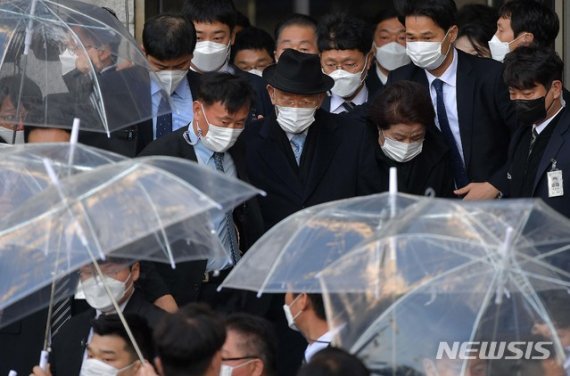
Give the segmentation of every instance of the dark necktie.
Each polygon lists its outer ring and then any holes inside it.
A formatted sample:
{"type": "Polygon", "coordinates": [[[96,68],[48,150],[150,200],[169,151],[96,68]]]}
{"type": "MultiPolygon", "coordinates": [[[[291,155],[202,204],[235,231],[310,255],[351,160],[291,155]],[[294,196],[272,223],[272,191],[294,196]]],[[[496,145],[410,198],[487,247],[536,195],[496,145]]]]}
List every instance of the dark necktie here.
{"type": "Polygon", "coordinates": [[[157,139],[167,134],[172,132],[172,114],[169,107],[168,102],[166,98],[162,97],[158,109],[158,113],[164,115],[158,115],[156,123],[156,139],[157,139]]]}
{"type": "MultiPolygon", "coordinates": [[[[228,237],[230,241],[230,250],[232,261],[234,265],[238,262],[241,257],[239,251],[239,247],[235,231],[235,227],[232,214],[232,210],[225,213],[226,227],[225,229],[228,233],[228,237]]],[[[223,163],[224,157],[224,153],[214,152],[214,160],[216,168],[220,173],[225,173],[223,163]]]]}
{"type": "Polygon", "coordinates": [[[533,148],[539,135],[535,127],[532,128],[530,143],[529,146],[528,156],[530,157],[531,153],[532,155],[533,148]]]}
{"type": "Polygon", "coordinates": [[[345,112],[352,112],[355,108],[355,104],[352,102],[350,102],[344,101],[341,106],[347,111],[345,112]]]}
{"type": "Polygon", "coordinates": [[[447,144],[451,151],[452,170],[456,186],[459,188],[466,186],[469,182],[466,173],[464,164],[450,126],[448,119],[444,102],[443,91],[443,81],[436,79],[432,82],[436,92],[436,111],[441,131],[447,144]]]}

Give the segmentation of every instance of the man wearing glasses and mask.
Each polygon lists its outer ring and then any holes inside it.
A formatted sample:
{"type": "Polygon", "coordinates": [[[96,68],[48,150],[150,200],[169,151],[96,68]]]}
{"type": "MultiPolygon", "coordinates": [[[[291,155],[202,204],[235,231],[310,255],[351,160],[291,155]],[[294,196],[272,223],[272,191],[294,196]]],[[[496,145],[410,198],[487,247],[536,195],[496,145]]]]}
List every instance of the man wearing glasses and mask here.
{"type": "MultiPolygon", "coordinates": [[[[358,117],[332,114],[320,108],[327,91],[333,87],[334,80],[322,72],[320,59],[317,55],[307,54],[287,48],[281,55],[277,64],[266,68],[262,76],[268,82],[267,89],[275,109],[274,113],[262,120],[250,123],[243,133],[247,145],[246,156],[248,175],[253,185],[267,192],[267,197],[258,199],[266,230],[293,213],[307,207],[334,200],[380,192],[380,175],[374,159],[376,137],[370,128],[358,117]]],[[[267,318],[273,321],[283,350],[278,352],[278,368],[285,374],[293,374],[301,361],[306,343],[303,337],[289,329],[282,313],[272,318],[270,313],[267,318]]],[[[272,298],[270,312],[281,312],[282,298],[272,298]]]]}

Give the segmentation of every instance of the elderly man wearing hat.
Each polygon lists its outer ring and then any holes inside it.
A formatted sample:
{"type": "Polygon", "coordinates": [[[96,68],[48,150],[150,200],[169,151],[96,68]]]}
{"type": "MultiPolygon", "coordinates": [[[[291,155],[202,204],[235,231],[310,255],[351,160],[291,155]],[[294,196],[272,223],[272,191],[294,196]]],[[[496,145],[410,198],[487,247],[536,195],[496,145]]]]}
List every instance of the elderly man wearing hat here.
{"type": "MultiPolygon", "coordinates": [[[[307,54],[288,48],[282,54],[277,64],[266,68],[263,73],[269,95],[275,108],[274,114],[247,126],[243,134],[246,140],[247,167],[251,183],[267,192],[267,196],[259,200],[266,230],[291,214],[303,208],[334,200],[380,192],[380,175],[374,158],[376,137],[362,120],[344,115],[332,114],[319,108],[327,92],[334,84],[334,80],[322,72],[318,55],[307,54]]],[[[268,318],[276,324],[276,330],[282,349],[278,354],[278,368],[300,366],[306,342],[303,337],[288,328],[281,309],[283,299],[275,298],[272,302],[268,318]]],[[[295,374],[295,369],[288,369],[282,374],[295,374]]]]}
{"type": "Polygon", "coordinates": [[[262,212],[268,229],[289,215],[303,208],[334,200],[380,192],[378,170],[374,160],[374,144],[376,137],[363,121],[329,113],[319,108],[327,92],[334,84],[334,80],[322,72],[318,56],[287,49],[281,56],[278,63],[265,69],[262,76],[268,83],[267,88],[276,113],[260,121],[254,122],[246,128],[248,170],[253,184],[267,192],[267,196],[262,201],[262,212]]]}

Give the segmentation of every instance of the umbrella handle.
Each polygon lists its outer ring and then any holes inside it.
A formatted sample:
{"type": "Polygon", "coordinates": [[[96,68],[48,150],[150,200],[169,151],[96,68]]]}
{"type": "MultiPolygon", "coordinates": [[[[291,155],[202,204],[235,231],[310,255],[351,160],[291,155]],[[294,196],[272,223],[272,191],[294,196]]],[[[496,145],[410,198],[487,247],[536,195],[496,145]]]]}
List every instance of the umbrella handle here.
{"type": "Polygon", "coordinates": [[[49,352],[44,350],[41,351],[41,352],[39,364],[39,367],[44,370],[47,370],[48,361],[49,357],[49,352]]]}

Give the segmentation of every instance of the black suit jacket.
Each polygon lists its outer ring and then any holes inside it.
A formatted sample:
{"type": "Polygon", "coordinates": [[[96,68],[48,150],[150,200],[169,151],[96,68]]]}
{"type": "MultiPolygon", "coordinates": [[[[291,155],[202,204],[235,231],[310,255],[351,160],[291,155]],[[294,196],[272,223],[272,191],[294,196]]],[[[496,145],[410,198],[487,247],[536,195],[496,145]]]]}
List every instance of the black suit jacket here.
{"type": "MultiPolygon", "coordinates": [[[[206,266],[206,261],[180,263],[174,271],[168,265],[155,264],[156,268],[168,286],[179,305],[197,300],[206,266]]],[[[234,209],[233,215],[239,234],[240,249],[245,251],[262,235],[264,227],[260,209],[256,198],[252,198],[234,209]]],[[[176,157],[197,161],[194,147],[186,142],[183,135],[187,130],[186,126],[153,142],[144,149],[140,156],[161,155],[176,157]]],[[[238,179],[249,182],[246,166],[244,145],[240,138],[229,151],[235,165],[238,179]]],[[[184,242],[176,243],[172,247],[186,246],[184,242]]]]}
{"type": "MultiPolygon", "coordinates": [[[[460,132],[467,175],[470,181],[477,182],[489,181],[494,175],[500,172],[506,161],[511,132],[516,128],[514,113],[507,90],[502,78],[503,68],[501,64],[491,59],[479,58],[457,50],[458,57],[457,78],[457,108],[460,132]]],[[[425,70],[411,63],[390,73],[387,85],[400,80],[409,80],[417,82],[425,86],[429,90],[427,78],[425,70]]]]}
{"type": "Polygon", "coordinates": [[[21,375],[26,375],[30,374],[33,367],[38,364],[43,345],[45,329],[47,317],[47,309],[43,309],[18,321],[0,329],[0,374],[7,375],[10,370],[14,370],[21,375]]]}
{"type": "MultiPolygon", "coordinates": [[[[52,350],[50,356],[51,370],[53,375],[64,376],[75,376],[79,375],[91,327],[91,322],[95,317],[96,311],[91,308],[86,311],[79,314],[71,318],[60,330],[53,339],[52,350]]],[[[136,314],[146,319],[152,330],[156,325],[166,312],[163,311],[145,300],[141,293],[135,290],[127,304],[123,312],[136,314]]]]}
{"type": "MultiPolygon", "coordinates": [[[[561,114],[556,124],[550,124],[555,127],[542,156],[534,179],[533,192],[532,197],[538,197],[557,211],[570,219],[570,111],[566,107],[561,114]],[[564,195],[559,197],[548,197],[548,186],[547,173],[552,169],[552,160],[556,160],[556,168],[562,171],[563,179],[564,195]]],[[[499,188],[505,197],[510,197],[510,186],[512,181],[509,177],[518,172],[513,170],[513,158],[515,151],[525,132],[530,132],[529,127],[525,127],[521,126],[513,136],[511,144],[509,148],[509,159],[505,173],[501,179],[490,182],[498,188],[499,188]]],[[[570,99],[570,92],[564,90],[564,99],[568,102],[570,99]]]]}
{"type": "Polygon", "coordinates": [[[369,100],[371,99],[379,92],[384,88],[384,85],[380,79],[377,73],[376,66],[376,61],[375,59],[369,70],[366,78],[365,83],[369,91],[369,100]]]}
{"type": "Polygon", "coordinates": [[[301,158],[301,167],[297,166],[290,144],[285,132],[279,126],[274,115],[253,123],[244,131],[248,171],[252,184],[267,192],[267,197],[260,199],[261,211],[267,229],[291,214],[307,207],[334,200],[375,193],[381,190],[379,172],[374,159],[375,136],[362,120],[352,117],[332,114],[320,109],[316,111],[315,122],[309,127],[301,158]]]}

